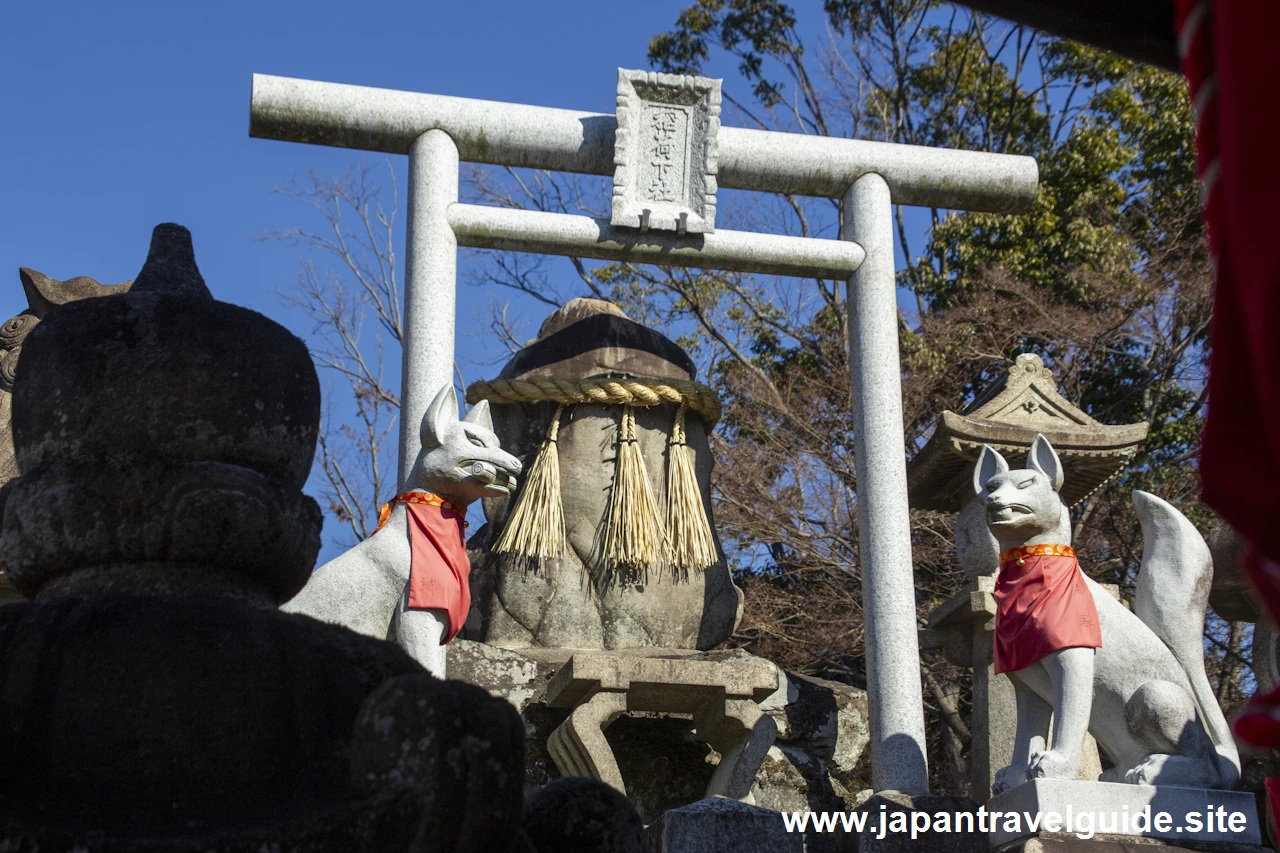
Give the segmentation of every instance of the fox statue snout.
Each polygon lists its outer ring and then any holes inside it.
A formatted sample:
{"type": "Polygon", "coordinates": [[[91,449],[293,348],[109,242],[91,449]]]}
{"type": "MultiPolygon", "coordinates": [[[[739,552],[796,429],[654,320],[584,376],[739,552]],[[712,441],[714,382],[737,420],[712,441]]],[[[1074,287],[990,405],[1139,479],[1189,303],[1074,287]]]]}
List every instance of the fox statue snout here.
{"type": "Polygon", "coordinates": [[[473,407],[461,421],[457,421],[457,400],[452,386],[446,386],[434,399],[423,420],[421,431],[422,449],[412,472],[409,485],[451,498],[462,504],[469,504],[481,498],[506,496],[514,491],[522,466],[517,458],[501,449],[493,427],[488,401],[482,401],[473,407]]]}
{"type": "Polygon", "coordinates": [[[1069,513],[1058,492],[1065,480],[1061,464],[1049,443],[1041,438],[1034,444],[1028,458],[1029,469],[1011,471],[1006,461],[998,454],[985,448],[975,473],[975,491],[984,496],[988,525],[1003,550],[1029,544],[1070,541],[1069,513]]]}
{"type": "Polygon", "coordinates": [[[1213,567],[1206,547],[1195,527],[1171,505],[1148,493],[1134,492],[1134,505],[1143,530],[1144,546],[1132,612],[1081,571],[1071,547],[1070,512],[1060,496],[1065,468],[1045,437],[1037,436],[1029,451],[1026,469],[1013,470],[997,451],[984,445],[974,470],[973,490],[985,508],[988,528],[1001,547],[1001,562],[996,584],[995,669],[1008,675],[1016,693],[1017,723],[1012,763],[996,774],[995,793],[1036,778],[1077,779],[1085,734],[1091,733],[1112,765],[1101,781],[1208,788],[1233,788],[1240,776],[1239,756],[1204,670],[1203,625],[1213,567]]]}

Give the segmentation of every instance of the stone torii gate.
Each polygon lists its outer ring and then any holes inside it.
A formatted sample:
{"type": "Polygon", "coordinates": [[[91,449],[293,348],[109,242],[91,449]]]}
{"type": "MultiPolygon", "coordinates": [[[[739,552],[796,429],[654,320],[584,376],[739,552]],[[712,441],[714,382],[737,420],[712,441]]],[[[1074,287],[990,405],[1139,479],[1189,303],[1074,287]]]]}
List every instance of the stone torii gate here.
{"type": "Polygon", "coordinates": [[[418,426],[435,391],[453,379],[457,247],[462,246],[749,272],[847,280],[858,515],[866,644],[873,787],[926,794],[928,783],[905,463],[892,220],[893,203],[1003,213],[1027,212],[1036,191],[1039,171],[1033,158],[736,128],[719,128],[719,80],[619,70],[618,116],[259,75],[253,77],[250,136],[410,155],[399,466],[402,486],[420,449],[418,426]],[[615,176],[612,220],[458,203],[459,161],[615,176]],[[842,199],[841,240],[714,230],[716,187],[842,199]]]}

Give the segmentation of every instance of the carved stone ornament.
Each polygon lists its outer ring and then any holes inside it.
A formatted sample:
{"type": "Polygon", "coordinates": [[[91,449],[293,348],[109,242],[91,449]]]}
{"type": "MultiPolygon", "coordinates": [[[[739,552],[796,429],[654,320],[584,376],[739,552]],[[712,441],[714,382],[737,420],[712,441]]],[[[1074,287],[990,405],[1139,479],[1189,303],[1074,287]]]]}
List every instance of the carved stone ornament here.
{"type": "Polygon", "coordinates": [[[717,143],[721,106],[721,79],[618,69],[617,120],[612,225],[698,234],[714,232],[716,203],[717,143]]]}

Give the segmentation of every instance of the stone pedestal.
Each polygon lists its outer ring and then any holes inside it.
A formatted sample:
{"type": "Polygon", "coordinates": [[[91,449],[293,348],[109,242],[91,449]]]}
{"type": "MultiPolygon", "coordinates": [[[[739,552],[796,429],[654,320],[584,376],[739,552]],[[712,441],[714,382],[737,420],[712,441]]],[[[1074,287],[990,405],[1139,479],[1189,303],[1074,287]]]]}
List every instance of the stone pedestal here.
{"type": "MultiPolygon", "coordinates": [[[[736,649],[706,652],[648,648],[608,653],[642,659],[658,656],[686,663],[763,666],[775,672],[775,690],[759,704],[760,711],[776,725],[777,739],[767,751],[749,787],[755,805],[779,811],[844,811],[852,806],[857,792],[869,786],[868,755],[869,732],[864,691],[847,685],[790,674],[778,674],[773,664],[736,649]]],[[[665,812],[702,799],[717,772],[720,755],[699,735],[693,713],[624,712],[602,731],[625,785],[625,790],[646,824],[654,823],[665,812]]],[[[448,677],[470,682],[508,700],[521,713],[527,732],[525,791],[533,791],[563,775],[551,753],[549,741],[553,733],[570,717],[571,709],[552,707],[548,700],[553,678],[579,649],[505,649],[483,643],[455,639],[449,646],[448,677]]]]}
{"type": "Polygon", "coordinates": [[[668,811],[648,829],[649,853],[764,853],[803,853],[814,848],[806,844],[806,834],[802,832],[788,832],[779,813],[729,799],[717,797],[703,800],[681,808],[668,811]]]}
{"type": "Polygon", "coordinates": [[[691,714],[696,735],[720,753],[720,761],[707,789],[707,796],[723,796],[741,800],[747,797],[756,774],[776,736],[776,724],[760,710],[759,703],[778,689],[778,671],[774,665],[764,660],[720,662],[599,653],[575,653],[553,677],[547,694],[551,707],[572,709],[568,718],[551,734],[547,747],[562,775],[592,776],[625,793],[625,786],[612,751],[602,731],[626,711],[691,714]]]}
{"type": "Polygon", "coordinates": [[[1156,787],[1111,783],[1040,779],[1018,786],[992,798],[986,806],[989,817],[991,847],[995,851],[1031,837],[1066,838],[1076,839],[1083,835],[1102,840],[1149,838],[1200,845],[1207,843],[1258,845],[1262,842],[1261,825],[1252,793],[1166,786],[1156,787]],[[1030,828],[1025,815],[1040,816],[1039,826],[1030,828]],[[1136,821],[1135,816],[1149,814],[1151,819],[1136,821]]]}

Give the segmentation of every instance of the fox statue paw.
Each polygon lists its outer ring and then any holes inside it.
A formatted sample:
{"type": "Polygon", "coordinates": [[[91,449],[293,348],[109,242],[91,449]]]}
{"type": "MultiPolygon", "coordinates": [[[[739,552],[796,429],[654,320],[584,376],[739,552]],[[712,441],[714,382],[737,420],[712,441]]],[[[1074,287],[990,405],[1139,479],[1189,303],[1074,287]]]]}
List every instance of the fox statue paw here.
{"type": "Polygon", "coordinates": [[[1074,761],[1066,755],[1056,750],[1032,753],[1027,773],[1028,779],[1042,778],[1065,779],[1075,779],[1079,773],[1079,759],[1074,761]]]}
{"type": "Polygon", "coordinates": [[[1028,780],[1028,770],[1026,766],[1008,765],[997,771],[992,787],[993,793],[998,794],[1024,783],[1028,780]]]}

